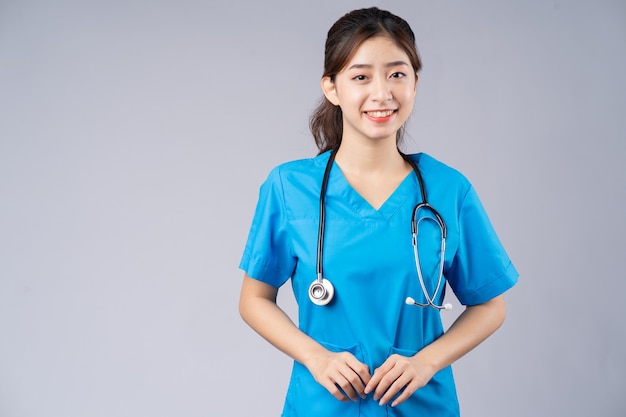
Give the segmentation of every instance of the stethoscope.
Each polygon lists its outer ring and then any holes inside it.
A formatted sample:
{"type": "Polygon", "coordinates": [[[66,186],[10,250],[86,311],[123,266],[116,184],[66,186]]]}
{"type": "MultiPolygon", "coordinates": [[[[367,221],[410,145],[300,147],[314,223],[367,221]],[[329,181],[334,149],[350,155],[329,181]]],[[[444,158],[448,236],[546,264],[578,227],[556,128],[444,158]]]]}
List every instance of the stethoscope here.
{"type": "MultiPolygon", "coordinates": [[[[406,155],[401,153],[402,157],[410,164],[418,179],[422,202],[416,205],[413,210],[411,224],[413,249],[417,276],[426,302],[422,303],[415,301],[411,296],[405,299],[406,304],[424,307],[430,307],[440,310],[452,310],[451,304],[438,305],[434,302],[441,288],[443,273],[445,251],[446,225],[441,215],[427,201],[423,179],[416,163],[406,155]],[[438,225],[441,233],[441,244],[437,283],[432,298],[429,294],[424,281],[419,259],[418,240],[419,223],[427,219],[432,221],[433,217],[438,225]],[[432,217],[424,216],[417,218],[423,212],[431,213],[432,217]]],[[[319,220],[316,271],[317,277],[310,285],[308,292],[310,300],[315,304],[321,306],[329,304],[334,296],[334,286],[329,280],[323,277],[323,254],[325,223],[325,198],[331,169],[337,152],[332,151],[325,169],[320,192],[319,220]]]]}

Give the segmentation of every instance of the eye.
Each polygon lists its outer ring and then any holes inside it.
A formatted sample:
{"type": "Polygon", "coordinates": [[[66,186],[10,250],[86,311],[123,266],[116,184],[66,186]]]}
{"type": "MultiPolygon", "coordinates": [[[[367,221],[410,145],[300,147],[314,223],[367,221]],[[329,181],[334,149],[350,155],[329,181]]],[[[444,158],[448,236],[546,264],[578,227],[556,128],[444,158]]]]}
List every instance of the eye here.
{"type": "Polygon", "coordinates": [[[406,74],[401,72],[396,72],[391,75],[392,78],[402,78],[406,77],[406,74]]]}
{"type": "Polygon", "coordinates": [[[352,78],[352,79],[356,81],[363,81],[367,80],[367,77],[364,75],[358,75],[352,78]]]}

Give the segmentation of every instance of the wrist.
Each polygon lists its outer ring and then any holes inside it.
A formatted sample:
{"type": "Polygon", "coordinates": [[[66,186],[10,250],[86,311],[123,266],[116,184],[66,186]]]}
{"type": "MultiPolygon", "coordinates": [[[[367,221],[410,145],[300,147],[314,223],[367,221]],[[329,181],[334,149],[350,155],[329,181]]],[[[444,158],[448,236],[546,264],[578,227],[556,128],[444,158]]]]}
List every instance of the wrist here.
{"type": "Polygon", "coordinates": [[[413,356],[412,359],[417,366],[421,368],[427,368],[433,375],[444,367],[439,359],[436,355],[432,354],[425,348],[413,356]]]}
{"type": "Polygon", "coordinates": [[[312,368],[315,367],[322,357],[326,356],[330,352],[326,348],[316,343],[314,344],[317,346],[311,346],[311,348],[303,352],[299,360],[299,362],[311,371],[312,368]]]}

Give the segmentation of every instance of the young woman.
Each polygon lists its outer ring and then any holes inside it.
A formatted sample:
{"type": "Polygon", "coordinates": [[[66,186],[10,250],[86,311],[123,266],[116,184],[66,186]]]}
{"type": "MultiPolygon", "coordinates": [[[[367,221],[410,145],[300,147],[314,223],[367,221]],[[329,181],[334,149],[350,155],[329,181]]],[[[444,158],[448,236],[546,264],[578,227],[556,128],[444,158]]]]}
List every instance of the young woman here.
{"type": "Polygon", "coordinates": [[[405,121],[411,115],[421,65],[412,30],[403,19],[374,7],[350,12],[337,21],[329,31],[325,51],[325,67],[321,85],[325,97],[311,118],[311,130],[321,153],[314,158],[286,163],[274,169],[262,186],[251,230],[240,266],[245,272],[239,308],[243,319],[265,339],[295,360],[283,416],[459,416],[459,408],[450,365],[492,334],[505,320],[505,303],[502,294],[517,282],[517,273],[499,241],[471,184],[459,173],[425,154],[405,155],[397,149],[405,121]],[[466,309],[445,334],[440,317],[446,281],[466,309]],[[297,327],[276,304],[277,289],[290,278],[299,309],[299,323],[297,327]]]}

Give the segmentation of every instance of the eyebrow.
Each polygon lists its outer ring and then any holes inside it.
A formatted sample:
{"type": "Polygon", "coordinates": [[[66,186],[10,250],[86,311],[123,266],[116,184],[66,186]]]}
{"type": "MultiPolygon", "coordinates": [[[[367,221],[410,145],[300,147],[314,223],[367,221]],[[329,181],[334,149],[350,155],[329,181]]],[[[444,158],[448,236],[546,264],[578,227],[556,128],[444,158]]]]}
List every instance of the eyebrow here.
{"type": "MultiPolygon", "coordinates": [[[[369,69],[373,67],[373,65],[367,64],[352,64],[348,69],[348,70],[355,69],[369,69]]],[[[400,66],[404,65],[405,66],[409,66],[405,61],[399,60],[400,61],[395,61],[385,64],[385,67],[389,68],[390,67],[400,66]]]]}

